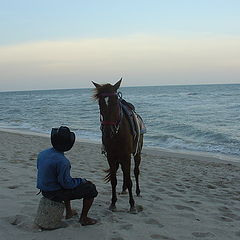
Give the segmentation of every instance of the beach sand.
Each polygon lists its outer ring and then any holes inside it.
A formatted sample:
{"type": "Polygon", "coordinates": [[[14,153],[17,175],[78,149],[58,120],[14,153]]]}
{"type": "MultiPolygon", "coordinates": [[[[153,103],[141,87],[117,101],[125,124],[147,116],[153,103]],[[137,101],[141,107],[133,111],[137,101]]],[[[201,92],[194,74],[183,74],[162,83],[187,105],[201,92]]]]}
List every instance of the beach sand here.
{"type": "MultiPolygon", "coordinates": [[[[101,153],[101,145],[96,143],[76,142],[72,150],[66,153],[72,164],[72,177],[84,177],[96,184],[99,194],[91,208],[89,216],[97,218],[99,222],[95,225],[82,227],[78,222],[77,216],[65,221],[69,227],[54,230],[42,231],[33,225],[41,195],[36,195],[36,159],[38,152],[51,146],[49,137],[42,136],[0,131],[0,180],[1,184],[0,199],[0,240],[14,240],[18,239],[29,240],[61,239],[72,240],[78,239],[135,240],[162,239],[167,240],[209,239],[224,240],[234,240],[240,239],[240,167],[238,163],[221,161],[203,156],[195,156],[188,154],[173,153],[143,148],[140,180],[142,197],[135,197],[136,205],[143,210],[136,214],[129,214],[128,195],[118,195],[117,212],[108,211],[111,197],[111,188],[110,183],[105,183],[103,179],[105,175],[104,170],[108,168],[107,161],[101,153]]],[[[82,200],[74,200],[71,205],[80,212],[82,205],[82,200]]],[[[121,192],[122,176],[121,171],[118,171],[118,192],[121,192]]],[[[132,177],[134,186],[135,193],[135,181],[132,177]]]]}

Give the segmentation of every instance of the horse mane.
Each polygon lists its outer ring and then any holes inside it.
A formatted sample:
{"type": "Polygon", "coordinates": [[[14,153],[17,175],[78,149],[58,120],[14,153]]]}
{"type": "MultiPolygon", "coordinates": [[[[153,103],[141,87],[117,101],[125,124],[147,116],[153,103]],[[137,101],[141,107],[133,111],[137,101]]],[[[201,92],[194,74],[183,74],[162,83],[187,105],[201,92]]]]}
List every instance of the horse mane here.
{"type": "Polygon", "coordinates": [[[100,87],[95,88],[94,91],[94,96],[93,94],[94,99],[99,99],[101,94],[106,93],[111,93],[115,92],[114,86],[108,83],[107,84],[101,85],[100,86],[100,87]]]}

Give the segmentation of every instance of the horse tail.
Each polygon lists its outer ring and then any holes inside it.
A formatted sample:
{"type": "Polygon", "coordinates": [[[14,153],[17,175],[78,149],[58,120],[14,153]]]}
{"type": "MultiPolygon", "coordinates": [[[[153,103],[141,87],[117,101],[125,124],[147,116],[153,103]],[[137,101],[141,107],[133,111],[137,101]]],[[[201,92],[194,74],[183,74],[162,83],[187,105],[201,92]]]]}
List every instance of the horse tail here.
{"type": "Polygon", "coordinates": [[[107,173],[107,174],[104,178],[104,180],[106,183],[110,181],[111,177],[110,168],[106,170],[103,171],[107,173]]]}

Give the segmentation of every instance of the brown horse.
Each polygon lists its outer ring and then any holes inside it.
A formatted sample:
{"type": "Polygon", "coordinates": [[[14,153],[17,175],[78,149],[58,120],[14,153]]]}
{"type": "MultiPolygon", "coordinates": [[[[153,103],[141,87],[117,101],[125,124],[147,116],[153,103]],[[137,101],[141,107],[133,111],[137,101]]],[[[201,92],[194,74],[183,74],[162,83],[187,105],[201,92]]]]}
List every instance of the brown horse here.
{"type": "Polygon", "coordinates": [[[134,152],[134,160],[135,164],[134,169],[134,173],[136,181],[136,192],[137,196],[140,196],[139,179],[139,167],[141,160],[141,153],[143,142],[143,134],[139,134],[138,139],[138,143],[136,143],[136,138],[132,133],[130,123],[124,113],[121,101],[121,94],[117,92],[120,86],[122,79],[120,79],[115,85],[107,84],[101,85],[94,82],[93,83],[96,88],[94,97],[98,100],[99,104],[102,136],[102,141],[105,151],[109,166],[108,174],[105,180],[111,181],[112,191],[112,197],[109,209],[113,211],[116,210],[116,204],[117,199],[116,188],[117,182],[116,173],[120,165],[123,172],[123,183],[122,190],[123,194],[127,189],[129,194],[130,212],[132,213],[136,213],[135,201],[134,201],[132,192],[131,167],[131,156],[134,152]],[[139,146],[136,151],[136,144],[139,146]]]}

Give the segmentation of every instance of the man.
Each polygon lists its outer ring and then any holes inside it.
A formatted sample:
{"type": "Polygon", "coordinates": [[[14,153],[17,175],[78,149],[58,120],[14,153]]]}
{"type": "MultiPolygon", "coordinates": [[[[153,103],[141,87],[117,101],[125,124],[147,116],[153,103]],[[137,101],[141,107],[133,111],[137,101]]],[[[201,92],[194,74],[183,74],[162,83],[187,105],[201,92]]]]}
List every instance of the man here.
{"type": "Polygon", "coordinates": [[[53,201],[61,202],[64,201],[66,209],[66,219],[71,218],[72,216],[77,214],[75,210],[72,210],[70,201],[76,199],[83,199],[83,205],[81,215],[79,221],[83,226],[95,224],[97,221],[94,219],[88,217],[88,213],[91,207],[94,200],[98,193],[95,186],[92,182],[88,181],[84,178],[72,178],[70,175],[70,170],[71,166],[69,160],[64,156],[64,152],[69,151],[72,147],[75,141],[75,134],[69,130],[69,128],[65,126],[62,126],[58,128],[53,128],[51,132],[51,142],[54,147],[45,150],[39,153],[37,160],[37,167],[38,171],[37,176],[37,188],[39,188],[43,196],[53,201]]]}

